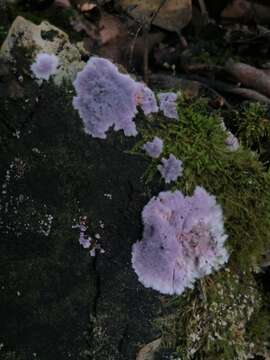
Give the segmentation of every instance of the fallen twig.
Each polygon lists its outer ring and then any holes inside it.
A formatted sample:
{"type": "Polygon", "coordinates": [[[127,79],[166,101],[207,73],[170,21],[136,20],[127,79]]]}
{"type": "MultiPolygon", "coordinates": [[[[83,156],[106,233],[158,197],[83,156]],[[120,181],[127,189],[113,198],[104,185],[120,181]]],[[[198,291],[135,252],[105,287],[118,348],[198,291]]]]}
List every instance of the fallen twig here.
{"type": "Polygon", "coordinates": [[[194,80],[202,83],[206,85],[219,91],[234,94],[241,97],[252,100],[268,104],[270,104],[270,99],[266,96],[254,90],[246,88],[243,88],[228,84],[221,81],[213,80],[206,78],[194,75],[190,77],[188,77],[192,80],[194,80]]]}
{"type": "Polygon", "coordinates": [[[166,0],[161,0],[159,5],[157,9],[154,12],[149,21],[146,21],[143,27],[144,31],[143,30],[144,44],[145,45],[144,52],[144,57],[143,55],[144,63],[144,80],[146,84],[148,83],[149,79],[149,50],[148,37],[151,26],[153,22],[157,16],[161,9],[165,4],[168,1],[166,0]]]}
{"type": "Polygon", "coordinates": [[[152,74],[149,79],[150,84],[153,88],[157,89],[168,90],[170,89],[181,90],[184,92],[193,96],[197,96],[199,95],[199,91],[202,89],[203,85],[197,81],[190,80],[184,79],[169,75],[160,73],[158,74],[152,74]]]}
{"type": "Polygon", "coordinates": [[[231,89],[227,92],[229,92],[233,94],[238,95],[245,98],[263,103],[269,104],[270,106],[270,99],[267,97],[254,90],[245,88],[238,88],[236,87],[231,89]]]}
{"type": "MultiPolygon", "coordinates": [[[[196,97],[200,95],[200,91],[206,89],[214,95],[216,99],[222,97],[218,92],[207,84],[201,81],[197,81],[192,79],[181,78],[161,73],[162,74],[157,74],[151,75],[150,79],[150,83],[152,87],[159,89],[164,89],[162,90],[170,89],[181,90],[187,96],[192,97],[196,97]]],[[[223,98],[224,104],[227,108],[231,108],[230,104],[223,98]]]]}
{"type": "Polygon", "coordinates": [[[230,74],[238,81],[242,83],[243,85],[251,88],[256,90],[260,93],[270,97],[270,78],[265,71],[261,70],[249,65],[242,63],[234,63],[229,60],[224,69],[230,74]]]}
{"type": "Polygon", "coordinates": [[[218,72],[224,70],[222,66],[209,64],[202,63],[199,63],[195,64],[183,64],[182,67],[186,72],[191,72],[204,71],[208,71],[212,73],[214,72],[218,72]]]}

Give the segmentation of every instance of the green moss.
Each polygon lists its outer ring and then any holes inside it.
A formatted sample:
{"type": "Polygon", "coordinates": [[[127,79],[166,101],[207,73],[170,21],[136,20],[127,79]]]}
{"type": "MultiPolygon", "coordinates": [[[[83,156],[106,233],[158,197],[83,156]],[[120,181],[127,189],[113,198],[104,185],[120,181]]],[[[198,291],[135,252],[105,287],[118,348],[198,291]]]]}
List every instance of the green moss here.
{"type": "Polygon", "coordinates": [[[162,330],[163,336],[163,347],[176,349],[174,353],[177,359],[186,360],[213,360],[217,359],[224,360],[245,360],[261,354],[263,359],[269,355],[270,320],[268,300],[262,296],[260,288],[252,275],[247,273],[237,273],[233,270],[225,269],[202,280],[195,290],[186,292],[183,296],[177,297],[167,302],[167,306],[170,310],[168,316],[159,320],[158,324],[162,330]]]}
{"type": "Polygon", "coordinates": [[[208,359],[213,360],[217,358],[221,360],[242,359],[247,359],[249,355],[254,354],[254,344],[247,329],[250,323],[255,319],[261,304],[262,299],[256,287],[256,283],[252,277],[245,274],[235,275],[228,268],[201,281],[200,286],[185,298],[185,304],[181,301],[175,323],[176,323],[178,343],[176,347],[176,352],[183,360],[198,359],[208,359]]]}
{"type": "Polygon", "coordinates": [[[157,324],[162,331],[163,339],[163,348],[175,349],[174,353],[175,359],[188,360],[213,360],[217,359],[224,360],[245,360],[255,355],[267,354],[269,343],[269,328],[270,324],[269,311],[265,305],[265,301],[253,276],[247,273],[237,273],[233,270],[226,269],[203,279],[193,291],[189,290],[181,296],[168,300],[166,304],[168,315],[158,320],[157,324]]]}
{"type": "MultiPolygon", "coordinates": [[[[257,349],[264,346],[265,331],[258,331],[262,325],[267,330],[270,324],[267,312],[262,312],[263,304],[261,293],[252,274],[253,270],[259,268],[262,256],[270,246],[270,198],[269,194],[270,174],[259,160],[257,154],[241,146],[237,151],[231,152],[226,146],[225,141],[227,134],[221,127],[218,113],[209,112],[207,100],[201,99],[192,102],[181,98],[178,103],[179,121],[172,121],[158,116],[141,129],[142,139],[134,149],[134,153],[144,154],[141,148],[142,144],[158,136],[164,140],[163,158],[172,153],[183,161],[184,169],[183,176],[172,186],[166,186],[156,168],[160,160],[151,159],[144,180],[152,185],[158,183],[159,191],[170,188],[180,190],[187,194],[192,194],[196,185],[203,186],[208,192],[216,196],[218,203],[223,207],[225,228],[228,235],[227,245],[230,253],[228,268],[205,278],[196,284],[195,289],[173,299],[168,305],[168,315],[159,320],[159,325],[163,333],[163,347],[177,349],[176,354],[182,360],[197,359],[218,360],[247,359],[249,355],[257,353],[257,349]],[[257,321],[258,314],[265,314],[257,321]]],[[[255,106],[252,111],[257,112],[255,106]]]]}
{"type": "MultiPolygon", "coordinates": [[[[179,189],[187,194],[193,193],[195,186],[199,185],[204,187],[208,192],[216,196],[224,211],[225,227],[228,234],[228,244],[231,255],[231,263],[237,265],[240,270],[247,270],[258,266],[265,251],[269,247],[270,205],[269,189],[270,183],[270,175],[258,160],[256,155],[250,151],[242,148],[235,152],[228,151],[225,144],[226,133],[221,127],[217,114],[208,114],[207,104],[203,99],[190,103],[183,99],[179,99],[179,118],[177,122],[159,119],[149,124],[147,130],[142,130],[143,138],[134,150],[138,152],[143,143],[157,136],[164,140],[164,147],[163,156],[167,157],[171,152],[184,163],[184,175],[174,184],[173,189],[179,189]]],[[[152,160],[145,175],[145,181],[152,182],[159,181],[163,186],[163,181],[157,171],[158,160],[152,160]]]]}
{"type": "Polygon", "coordinates": [[[248,103],[243,105],[238,109],[229,112],[226,116],[226,121],[229,126],[234,130],[234,132],[238,137],[243,145],[255,151],[259,154],[261,160],[269,166],[269,160],[270,150],[269,146],[270,134],[270,122],[268,110],[267,106],[257,103],[248,103]]]}
{"type": "Polygon", "coordinates": [[[268,353],[269,355],[270,333],[270,313],[269,308],[268,299],[263,299],[262,306],[253,314],[252,321],[248,324],[247,329],[247,333],[249,338],[252,343],[254,348],[254,352],[258,354],[266,354],[268,348],[268,353]]]}

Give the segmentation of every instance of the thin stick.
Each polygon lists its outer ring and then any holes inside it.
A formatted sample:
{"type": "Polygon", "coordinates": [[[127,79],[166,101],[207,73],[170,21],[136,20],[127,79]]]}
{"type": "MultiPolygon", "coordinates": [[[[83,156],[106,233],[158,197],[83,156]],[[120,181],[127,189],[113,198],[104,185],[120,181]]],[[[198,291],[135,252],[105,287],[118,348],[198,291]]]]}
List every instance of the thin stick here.
{"type": "Polygon", "coordinates": [[[141,30],[142,30],[143,24],[140,24],[140,25],[137,30],[133,39],[132,42],[130,49],[129,62],[129,66],[131,67],[133,60],[134,51],[137,40],[138,37],[141,30]]]}
{"type": "Polygon", "coordinates": [[[270,99],[266,96],[262,94],[261,93],[251,89],[239,87],[225,83],[221,81],[213,80],[198,76],[191,76],[187,78],[197,81],[198,81],[209,86],[210,87],[220,91],[229,93],[252,100],[257,101],[263,103],[270,104],[270,99]]]}
{"type": "Polygon", "coordinates": [[[160,3],[159,7],[156,10],[151,17],[149,22],[144,23],[144,47],[145,45],[144,52],[144,58],[143,56],[144,62],[144,80],[147,85],[149,78],[149,53],[148,38],[148,34],[150,30],[150,28],[153,22],[163,6],[164,6],[167,0],[161,0],[160,3]]]}

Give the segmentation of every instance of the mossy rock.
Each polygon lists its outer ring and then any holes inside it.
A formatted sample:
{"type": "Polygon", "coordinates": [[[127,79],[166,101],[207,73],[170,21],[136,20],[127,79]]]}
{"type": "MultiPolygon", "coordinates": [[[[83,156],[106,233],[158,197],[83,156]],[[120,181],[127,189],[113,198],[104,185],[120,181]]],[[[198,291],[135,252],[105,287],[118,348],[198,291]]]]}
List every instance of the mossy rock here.
{"type": "Polygon", "coordinates": [[[179,121],[167,120],[159,114],[146,121],[142,115],[136,119],[141,132],[138,139],[127,139],[120,133],[109,133],[107,140],[94,139],[84,133],[81,121],[72,107],[73,89],[70,84],[57,88],[51,82],[38,86],[25,71],[21,83],[17,79],[20,74],[6,73],[0,80],[2,91],[0,101],[3,117],[0,140],[2,150],[0,175],[3,179],[1,217],[3,233],[0,246],[5,261],[1,262],[2,322],[0,337],[5,346],[6,358],[27,359],[35,353],[41,359],[134,359],[140,347],[158,337],[162,329],[164,342],[185,359],[214,359],[216,355],[223,360],[228,360],[251,351],[250,344],[251,334],[255,334],[258,348],[267,337],[257,331],[261,322],[253,322],[255,314],[265,314],[264,299],[252,273],[260,268],[262,258],[269,248],[270,209],[269,188],[270,181],[269,172],[259,160],[256,153],[242,147],[233,153],[225,146],[226,132],[222,129],[218,115],[210,112],[205,100],[192,101],[181,98],[178,103],[179,121]],[[195,289],[175,298],[160,297],[157,292],[145,288],[139,283],[130,263],[132,244],[141,238],[142,228],[140,213],[150,197],[165,189],[177,189],[191,195],[196,185],[201,185],[210,193],[216,196],[218,203],[222,206],[230,256],[228,268],[212,275],[197,283],[195,289]],[[184,174],[172,187],[166,186],[157,171],[158,160],[149,160],[141,150],[141,145],[155,136],[161,137],[165,144],[163,157],[172,153],[184,162],[184,174]],[[217,302],[218,308],[243,306],[243,312],[251,311],[251,315],[243,320],[243,313],[233,313],[226,336],[221,339],[214,334],[214,340],[209,345],[211,319],[216,316],[226,317],[210,307],[217,302]],[[93,258],[78,243],[78,230],[72,228],[82,216],[87,216],[90,236],[101,235],[99,242],[105,253],[93,258]],[[192,330],[199,316],[203,320],[204,332],[199,342],[200,347],[189,353],[192,330]],[[168,316],[162,316],[161,301],[168,306],[168,316]],[[241,341],[234,344],[232,340],[240,330],[241,341]],[[243,327],[237,327],[243,321],[243,327]]]}
{"type": "Polygon", "coordinates": [[[263,104],[252,102],[250,103],[248,102],[243,104],[236,109],[230,111],[226,111],[224,115],[227,124],[232,128],[234,132],[239,138],[244,146],[248,148],[257,153],[260,160],[267,168],[269,168],[270,156],[270,126],[269,107],[263,104]]]}
{"type": "Polygon", "coordinates": [[[164,140],[164,148],[162,156],[167,157],[171,153],[183,161],[184,173],[174,185],[166,186],[157,169],[159,159],[152,159],[144,176],[145,181],[150,184],[158,183],[166,189],[179,190],[189,195],[193,193],[195,186],[200,185],[216,197],[223,210],[225,228],[228,235],[227,247],[230,254],[229,262],[225,269],[215,273],[197,282],[194,289],[188,291],[184,294],[167,301],[168,314],[160,318],[158,322],[163,334],[163,348],[168,349],[176,349],[176,358],[187,360],[207,359],[238,360],[267,351],[267,344],[269,337],[264,331],[258,331],[261,323],[266,328],[270,327],[269,309],[266,305],[261,284],[254,279],[254,272],[259,270],[264,256],[270,249],[270,172],[259,160],[258,154],[244,146],[248,144],[241,138],[242,144],[237,151],[232,151],[226,145],[225,140],[228,135],[221,125],[220,115],[209,108],[207,99],[189,100],[180,97],[178,103],[179,120],[173,121],[158,116],[150,123],[141,129],[142,139],[133,149],[133,153],[144,155],[141,149],[142,144],[156,136],[164,140]]]}
{"type": "MultiPolygon", "coordinates": [[[[183,175],[170,188],[180,190],[186,194],[192,194],[196,186],[202,186],[210,193],[216,197],[218,202],[222,207],[224,215],[225,228],[228,234],[228,247],[231,254],[231,264],[236,266],[239,270],[256,269],[260,264],[262,258],[270,246],[269,226],[270,222],[270,174],[258,158],[257,154],[241,146],[237,151],[232,151],[226,147],[225,141],[227,134],[222,128],[219,116],[214,113],[210,114],[207,104],[207,98],[194,101],[185,100],[181,98],[178,103],[179,121],[165,120],[159,117],[148,125],[148,129],[142,129],[143,138],[134,148],[133,153],[139,153],[142,144],[156,136],[164,140],[164,150],[162,156],[167,157],[171,153],[183,161],[184,170],[183,175]]],[[[146,182],[165,184],[157,169],[158,160],[153,160],[149,164],[145,177],[146,182]]]]}

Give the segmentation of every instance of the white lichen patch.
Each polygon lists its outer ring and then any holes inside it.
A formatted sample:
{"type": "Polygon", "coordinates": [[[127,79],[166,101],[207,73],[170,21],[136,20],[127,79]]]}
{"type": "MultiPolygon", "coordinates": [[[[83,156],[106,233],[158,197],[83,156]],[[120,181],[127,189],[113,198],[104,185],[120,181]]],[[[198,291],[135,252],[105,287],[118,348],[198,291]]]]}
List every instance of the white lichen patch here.
{"type": "MultiPolygon", "coordinates": [[[[40,226],[39,233],[40,233],[46,236],[49,236],[51,229],[53,218],[54,217],[50,214],[45,213],[44,218],[39,221],[40,226]]],[[[46,207],[45,205],[44,207],[46,207]]]]}
{"type": "MultiPolygon", "coordinates": [[[[20,16],[18,16],[11,26],[6,39],[2,45],[0,52],[0,55],[5,59],[11,62],[16,61],[13,54],[14,47],[17,46],[28,51],[31,49],[33,50],[32,59],[33,64],[36,55],[42,52],[56,55],[59,59],[59,67],[57,73],[53,78],[54,83],[59,86],[65,81],[70,80],[72,81],[77,73],[85,64],[81,61],[82,49],[71,43],[67,34],[58,28],[46,21],[42,21],[40,25],[36,25],[30,21],[20,16]],[[48,36],[53,33],[52,37],[48,36]]],[[[29,68],[29,74],[31,71],[29,66],[29,68]]]]}
{"type": "Polygon", "coordinates": [[[31,196],[22,192],[18,192],[18,183],[24,176],[28,169],[27,164],[21,159],[15,158],[10,164],[6,171],[1,187],[0,208],[0,227],[3,234],[11,234],[14,236],[19,237],[28,232],[40,234],[47,237],[50,233],[53,220],[53,215],[49,211],[46,204],[37,203],[31,196]]]}
{"type": "Polygon", "coordinates": [[[179,320],[185,322],[185,327],[184,331],[186,338],[186,345],[179,350],[179,354],[185,359],[190,360],[197,356],[200,357],[202,347],[209,349],[209,357],[219,349],[220,353],[230,351],[235,355],[237,360],[245,360],[253,357],[253,350],[254,346],[248,337],[246,332],[247,324],[251,319],[260,304],[261,299],[254,285],[253,280],[246,280],[245,284],[242,283],[239,276],[231,273],[228,269],[217,276],[213,282],[201,281],[202,294],[201,299],[194,300],[190,308],[188,318],[179,320]]]}
{"type": "Polygon", "coordinates": [[[112,200],[112,194],[108,193],[104,193],[104,197],[110,200],[112,200]]]}

